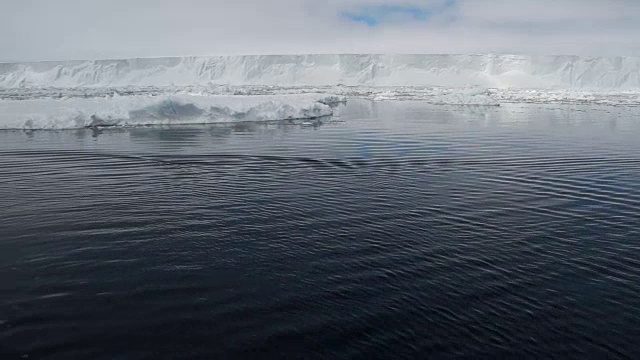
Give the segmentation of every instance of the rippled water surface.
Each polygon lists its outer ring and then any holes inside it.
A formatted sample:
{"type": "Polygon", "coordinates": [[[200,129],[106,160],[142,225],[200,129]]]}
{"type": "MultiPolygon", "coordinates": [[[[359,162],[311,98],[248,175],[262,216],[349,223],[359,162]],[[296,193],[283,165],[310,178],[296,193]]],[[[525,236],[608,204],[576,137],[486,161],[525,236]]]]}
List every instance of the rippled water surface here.
{"type": "Polygon", "coordinates": [[[0,345],[3,358],[220,358],[421,358],[490,357],[635,358],[640,352],[640,109],[615,107],[512,105],[494,108],[432,106],[411,102],[374,103],[355,100],[339,110],[339,115],[330,119],[263,124],[254,123],[176,128],[144,128],[47,132],[0,132],[0,345]]]}

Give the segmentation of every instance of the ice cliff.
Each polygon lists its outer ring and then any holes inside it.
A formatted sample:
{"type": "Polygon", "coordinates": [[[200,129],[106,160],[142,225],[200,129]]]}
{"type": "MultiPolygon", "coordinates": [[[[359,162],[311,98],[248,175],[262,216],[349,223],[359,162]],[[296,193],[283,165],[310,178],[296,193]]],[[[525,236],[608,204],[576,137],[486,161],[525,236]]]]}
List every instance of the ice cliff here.
{"type": "Polygon", "coordinates": [[[319,85],[410,86],[438,86],[461,87],[475,86],[495,88],[574,89],[640,89],[640,58],[630,57],[613,57],[609,58],[566,56],[465,55],[348,55],[281,55],[149,58],[139,59],[25,63],[0,63],[0,88],[55,87],[182,86],[219,84],[240,85],[268,85],[291,86],[319,85]]]}

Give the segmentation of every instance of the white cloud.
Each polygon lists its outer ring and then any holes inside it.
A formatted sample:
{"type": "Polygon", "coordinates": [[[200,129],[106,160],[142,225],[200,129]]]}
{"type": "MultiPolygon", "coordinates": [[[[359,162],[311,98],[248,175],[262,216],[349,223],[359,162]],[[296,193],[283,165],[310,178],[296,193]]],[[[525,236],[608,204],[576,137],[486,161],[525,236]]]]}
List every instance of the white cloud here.
{"type": "Polygon", "coordinates": [[[462,16],[469,21],[502,22],[530,22],[545,23],[561,21],[616,21],[629,15],[629,10],[638,14],[639,7],[636,0],[569,0],[547,1],[503,0],[488,0],[478,1],[468,0],[461,3],[462,16]]]}
{"type": "Polygon", "coordinates": [[[454,7],[424,23],[406,16],[397,21],[370,28],[363,23],[351,22],[339,15],[346,11],[357,11],[364,6],[387,4],[426,7],[442,6],[445,0],[415,0],[409,1],[387,0],[153,0],[4,0],[0,14],[0,60],[29,60],[187,55],[281,53],[391,52],[396,53],[449,53],[484,52],[599,55],[640,55],[640,0],[457,0],[454,7]]]}

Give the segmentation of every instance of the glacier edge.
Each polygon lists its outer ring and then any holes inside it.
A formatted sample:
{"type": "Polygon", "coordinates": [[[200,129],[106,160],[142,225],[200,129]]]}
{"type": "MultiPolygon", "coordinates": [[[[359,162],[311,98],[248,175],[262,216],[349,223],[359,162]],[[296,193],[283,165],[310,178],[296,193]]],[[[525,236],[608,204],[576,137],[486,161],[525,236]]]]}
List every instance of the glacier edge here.
{"type": "Polygon", "coordinates": [[[0,88],[57,87],[159,86],[185,86],[218,84],[237,85],[319,86],[333,85],[364,86],[475,86],[495,88],[564,89],[640,89],[640,58],[632,57],[527,56],[517,55],[399,55],[365,54],[320,55],[255,55],[178,57],[23,63],[0,63],[0,88]]]}

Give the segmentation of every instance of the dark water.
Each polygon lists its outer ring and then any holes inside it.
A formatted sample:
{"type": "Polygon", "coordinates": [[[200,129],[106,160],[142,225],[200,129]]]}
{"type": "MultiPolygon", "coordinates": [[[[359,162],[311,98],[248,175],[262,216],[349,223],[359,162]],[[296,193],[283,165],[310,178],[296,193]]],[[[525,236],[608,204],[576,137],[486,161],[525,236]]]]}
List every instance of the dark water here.
{"type": "Polygon", "coordinates": [[[491,357],[635,358],[640,352],[640,108],[511,106],[499,108],[436,107],[410,103],[352,101],[337,118],[319,121],[176,128],[143,128],[126,131],[0,132],[0,344],[6,358],[52,359],[221,358],[465,358],[491,357]]]}

